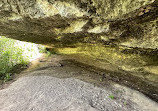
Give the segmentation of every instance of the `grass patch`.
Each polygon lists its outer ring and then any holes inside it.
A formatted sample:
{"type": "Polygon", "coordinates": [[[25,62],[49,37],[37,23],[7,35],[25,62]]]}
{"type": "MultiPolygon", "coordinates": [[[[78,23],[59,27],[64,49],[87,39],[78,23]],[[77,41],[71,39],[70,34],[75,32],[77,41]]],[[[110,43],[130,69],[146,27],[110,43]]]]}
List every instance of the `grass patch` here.
{"type": "Polygon", "coordinates": [[[115,99],[114,95],[110,94],[109,97],[111,99],[115,99]]]}

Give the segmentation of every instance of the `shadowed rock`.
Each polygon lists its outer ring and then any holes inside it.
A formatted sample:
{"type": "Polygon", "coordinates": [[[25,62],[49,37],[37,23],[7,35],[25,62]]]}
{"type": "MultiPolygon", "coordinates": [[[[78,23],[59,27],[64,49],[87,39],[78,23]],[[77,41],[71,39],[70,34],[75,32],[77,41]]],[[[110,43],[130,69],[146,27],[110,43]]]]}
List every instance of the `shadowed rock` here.
{"type": "Polygon", "coordinates": [[[51,46],[55,45],[59,46],[63,46],[70,45],[75,46],[75,43],[91,43],[95,42],[96,43],[122,45],[132,47],[150,48],[154,49],[158,47],[157,28],[157,16],[158,9],[156,0],[143,0],[139,1],[135,0],[102,0],[100,1],[94,0],[36,0],[0,0],[0,34],[12,38],[36,43],[45,44],[51,46]]]}

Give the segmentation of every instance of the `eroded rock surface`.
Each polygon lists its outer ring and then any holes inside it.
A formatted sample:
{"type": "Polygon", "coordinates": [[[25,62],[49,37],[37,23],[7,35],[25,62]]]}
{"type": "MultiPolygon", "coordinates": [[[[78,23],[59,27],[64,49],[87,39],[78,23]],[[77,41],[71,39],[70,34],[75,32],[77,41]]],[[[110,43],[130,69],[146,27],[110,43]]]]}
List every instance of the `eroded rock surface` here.
{"type": "Polygon", "coordinates": [[[108,97],[111,93],[111,91],[106,89],[99,88],[92,85],[79,80],[73,79],[60,79],[47,76],[36,76],[32,77],[25,77],[20,79],[14,83],[8,88],[0,91],[0,110],[3,111],[57,111],[86,111],[84,110],[91,111],[111,111],[115,110],[120,111],[124,110],[125,111],[133,110],[136,111],[156,111],[157,106],[155,105],[157,104],[150,100],[141,101],[147,98],[142,96],[140,97],[140,101],[144,102],[143,108],[140,103],[137,104],[138,101],[133,102],[135,101],[128,100],[128,98],[124,99],[124,97],[131,95],[134,97],[140,96],[140,94],[133,91],[130,93],[126,91],[121,92],[127,95],[121,96],[115,100],[111,99],[108,97]],[[150,106],[151,108],[148,107],[150,106]]]}

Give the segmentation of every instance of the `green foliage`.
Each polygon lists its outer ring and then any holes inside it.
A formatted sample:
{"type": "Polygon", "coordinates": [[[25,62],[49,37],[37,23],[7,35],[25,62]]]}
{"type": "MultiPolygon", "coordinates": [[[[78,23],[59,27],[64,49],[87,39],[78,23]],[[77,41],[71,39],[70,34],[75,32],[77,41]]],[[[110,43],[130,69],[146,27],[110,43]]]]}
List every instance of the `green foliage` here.
{"type": "Polygon", "coordinates": [[[15,44],[15,40],[10,39],[2,37],[0,37],[0,79],[2,79],[9,80],[11,76],[11,73],[9,73],[13,70],[14,66],[16,66],[18,64],[26,65],[29,62],[25,60],[22,54],[23,54],[23,50],[18,47],[13,44],[15,44]]]}
{"type": "Polygon", "coordinates": [[[123,102],[124,105],[127,105],[127,102],[123,102]]]}
{"type": "Polygon", "coordinates": [[[114,95],[110,94],[109,97],[111,99],[115,99],[114,95]]]}
{"type": "Polygon", "coordinates": [[[38,48],[40,53],[45,53],[46,55],[45,56],[46,58],[52,56],[50,55],[54,54],[56,53],[52,51],[55,51],[53,50],[48,51],[46,47],[42,46],[39,46],[38,48]]]}
{"type": "Polygon", "coordinates": [[[46,52],[46,47],[42,46],[38,46],[40,54],[41,53],[46,53],[47,51],[46,52]]]}
{"type": "Polygon", "coordinates": [[[6,73],[4,78],[4,82],[9,81],[11,78],[11,73],[6,73]]]}
{"type": "Polygon", "coordinates": [[[46,57],[50,57],[51,56],[51,52],[47,51],[46,53],[46,57]]]}

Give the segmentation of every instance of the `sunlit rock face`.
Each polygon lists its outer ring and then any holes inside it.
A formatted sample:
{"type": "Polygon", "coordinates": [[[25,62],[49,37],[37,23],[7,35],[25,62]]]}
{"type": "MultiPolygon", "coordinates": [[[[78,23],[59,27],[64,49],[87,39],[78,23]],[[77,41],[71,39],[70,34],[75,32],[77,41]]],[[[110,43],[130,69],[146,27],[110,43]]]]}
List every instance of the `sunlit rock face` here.
{"type": "MultiPolygon", "coordinates": [[[[144,71],[156,74],[158,74],[157,66],[158,62],[158,19],[158,0],[0,0],[0,35],[24,41],[32,42],[47,45],[51,47],[55,47],[58,53],[71,54],[77,54],[77,56],[81,56],[85,55],[92,58],[96,61],[100,63],[106,63],[113,64],[118,67],[124,70],[129,71],[144,71]],[[67,50],[68,47],[72,50],[67,50]]],[[[98,64],[94,66],[100,67],[101,65],[98,64]]],[[[156,77],[155,77],[151,79],[153,82],[156,77]]],[[[86,62],[88,59],[84,56],[86,62]]],[[[103,66],[104,69],[108,68],[103,66]]]]}

